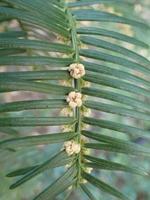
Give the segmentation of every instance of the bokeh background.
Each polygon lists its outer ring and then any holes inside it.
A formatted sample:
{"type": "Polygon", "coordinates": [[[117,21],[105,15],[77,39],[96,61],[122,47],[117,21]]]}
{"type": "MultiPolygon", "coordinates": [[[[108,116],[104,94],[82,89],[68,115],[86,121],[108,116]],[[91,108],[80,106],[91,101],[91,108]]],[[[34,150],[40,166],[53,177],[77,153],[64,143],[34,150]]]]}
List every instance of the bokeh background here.
{"type": "MultiPolygon", "coordinates": [[[[35,196],[51,182],[59,176],[59,174],[63,171],[62,167],[52,171],[46,171],[45,173],[41,174],[18,188],[14,190],[9,190],[9,185],[16,180],[14,179],[6,178],[6,174],[16,169],[40,163],[47,159],[61,146],[51,145],[41,146],[43,145],[32,148],[21,149],[17,152],[0,150],[0,200],[31,200],[35,196]]],[[[128,195],[134,200],[150,200],[150,179],[126,173],[102,171],[96,171],[95,173],[105,181],[115,186],[128,195]]],[[[150,0],[136,0],[134,6],[127,6],[127,9],[116,6],[93,6],[99,9],[127,16],[135,19],[142,18],[145,22],[150,24],[150,0]]],[[[140,166],[150,171],[150,160],[143,157],[128,157],[121,154],[98,152],[94,152],[100,156],[117,162],[121,162],[129,164],[131,163],[135,165],[140,166]]],[[[16,128],[10,133],[0,132],[0,141],[8,138],[17,137],[28,135],[37,135],[57,131],[57,126],[52,129],[51,131],[49,127],[39,128],[41,127],[36,128],[16,128]]],[[[0,103],[21,100],[37,99],[48,98],[48,95],[44,95],[30,92],[14,92],[10,93],[6,93],[0,96],[0,103]]],[[[138,29],[132,28],[126,25],[122,25],[118,24],[115,28],[120,32],[131,36],[135,36],[146,43],[150,44],[150,34],[147,32],[143,32],[138,29]]],[[[111,114],[107,114],[102,112],[95,112],[91,115],[97,115],[98,118],[103,117],[121,122],[126,122],[135,126],[144,126],[148,130],[150,130],[150,125],[148,122],[144,124],[140,121],[127,117],[122,117],[111,114]]],[[[19,25],[17,21],[13,20],[12,21],[3,23],[0,24],[0,32],[11,30],[19,30],[19,25]]],[[[141,54],[150,59],[150,51],[132,46],[126,43],[120,43],[120,44],[141,54]]],[[[98,191],[94,188],[92,188],[93,193],[97,196],[97,199],[104,200],[113,200],[114,198],[104,193],[98,191]]],[[[80,200],[88,199],[79,190],[71,194],[71,200],[80,200]]],[[[150,148],[150,144],[143,138],[135,138],[134,135],[129,135],[130,139],[136,143],[145,145],[150,148]]],[[[106,135],[115,134],[121,138],[125,138],[128,136],[111,131],[111,132],[101,128],[101,133],[106,135]]],[[[23,70],[27,70],[22,67],[12,67],[11,68],[3,67],[0,68],[0,72],[4,71],[23,70]]],[[[43,116],[57,115],[60,111],[55,111],[51,114],[49,111],[42,110],[39,112],[43,112],[43,116]]],[[[12,114],[17,116],[28,115],[28,111],[23,111],[14,113],[12,114]]],[[[107,25],[102,23],[100,26],[106,29],[114,29],[114,25],[107,25]]],[[[33,111],[32,116],[38,116],[38,112],[33,111]]],[[[112,42],[116,43],[115,39],[108,39],[112,42]]],[[[54,36],[51,37],[50,40],[54,40],[54,36]]],[[[63,196],[59,197],[62,200],[63,196]]],[[[1,117],[5,116],[3,113],[1,117]]],[[[9,113],[10,117],[12,113],[9,113]]]]}

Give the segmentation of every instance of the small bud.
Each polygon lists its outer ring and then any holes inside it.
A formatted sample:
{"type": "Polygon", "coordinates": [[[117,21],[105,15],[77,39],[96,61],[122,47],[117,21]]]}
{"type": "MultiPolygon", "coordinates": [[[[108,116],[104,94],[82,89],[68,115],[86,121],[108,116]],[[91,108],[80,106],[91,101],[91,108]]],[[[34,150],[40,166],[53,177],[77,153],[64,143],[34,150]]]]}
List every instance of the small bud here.
{"type": "Polygon", "coordinates": [[[90,142],[88,141],[90,140],[86,137],[82,135],[81,138],[82,145],[83,144],[90,142]]]}
{"type": "Polygon", "coordinates": [[[65,165],[65,169],[67,169],[71,167],[72,163],[68,163],[70,164],[65,165]]]}
{"type": "Polygon", "coordinates": [[[91,109],[85,108],[83,112],[83,115],[87,117],[91,116],[92,112],[91,109]]]}
{"type": "Polygon", "coordinates": [[[67,107],[63,108],[60,112],[60,114],[64,116],[71,117],[73,116],[73,112],[71,108],[70,107],[67,107]]]}
{"type": "Polygon", "coordinates": [[[62,133],[63,132],[72,132],[74,128],[74,126],[70,125],[65,125],[61,126],[62,133]]]}
{"type": "MultiPolygon", "coordinates": [[[[94,168],[86,168],[85,171],[86,173],[91,174],[91,173],[93,169],[94,168]]],[[[81,183],[84,184],[86,184],[88,181],[85,179],[81,179],[81,183]]]]}
{"type": "Polygon", "coordinates": [[[91,173],[93,169],[94,168],[86,168],[85,172],[86,170],[86,173],[91,174],[91,173]]]}
{"type": "Polygon", "coordinates": [[[59,83],[63,86],[72,86],[72,80],[70,79],[68,80],[60,80],[59,83]]]}
{"type": "Polygon", "coordinates": [[[88,124],[83,123],[81,125],[83,130],[84,129],[89,129],[90,127],[90,125],[88,124]]]}
{"type": "Polygon", "coordinates": [[[82,106],[82,94],[78,92],[73,92],[75,91],[71,92],[70,92],[67,98],[68,99],[66,99],[69,104],[69,105],[71,108],[80,107],[82,106]]]}
{"type": "Polygon", "coordinates": [[[87,81],[82,81],[82,87],[87,87],[87,88],[91,87],[91,83],[87,81]]]}
{"type": "Polygon", "coordinates": [[[79,153],[81,149],[80,144],[79,144],[73,140],[69,141],[68,141],[64,143],[64,146],[65,150],[69,156],[73,155],[74,154],[78,154],[79,153]]]}
{"type": "Polygon", "coordinates": [[[74,63],[70,65],[69,68],[70,75],[75,79],[78,79],[85,75],[85,69],[83,64],[74,63]]]}
{"type": "Polygon", "coordinates": [[[85,179],[82,179],[81,182],[83,184],[85,184],[89,182],[85,179]]]}

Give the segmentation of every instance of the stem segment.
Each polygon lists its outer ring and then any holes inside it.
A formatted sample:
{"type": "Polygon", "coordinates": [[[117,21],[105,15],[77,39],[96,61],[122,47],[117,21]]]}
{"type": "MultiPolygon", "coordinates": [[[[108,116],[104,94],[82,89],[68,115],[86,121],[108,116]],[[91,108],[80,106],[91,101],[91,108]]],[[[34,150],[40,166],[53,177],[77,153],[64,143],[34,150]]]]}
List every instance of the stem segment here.
{"type": "MultiPolygon", "coordinates": [[[[78,36],[76,30],[76,22],[70,11],[67,11],[68,13],[69,22],[71,27],[71,31],[70,29],[71,34],[71,38],[72,44],[74,51],[74,56],[73,54],[74,62],[75,63],[80,63],[79,48],[79,43],[78,36]]],[[[80,107],[76,107],[74,113],[75,111],[75,117],[77,120],[77,122],[75,126],[75,132],[77,132],[77,141],[81,146],[81,109],[80,107]]],[[[79,185],[81,177],[81,153],[83,151],[80,151],[80,152],[77,156],[77,161],[76,165],[78,170],[77,173],[77,186],[79,185]]],[[[81,80],[79,79],[74,79],[73,81],[73,85],[76,91],[81,93],[81,80]]]]}

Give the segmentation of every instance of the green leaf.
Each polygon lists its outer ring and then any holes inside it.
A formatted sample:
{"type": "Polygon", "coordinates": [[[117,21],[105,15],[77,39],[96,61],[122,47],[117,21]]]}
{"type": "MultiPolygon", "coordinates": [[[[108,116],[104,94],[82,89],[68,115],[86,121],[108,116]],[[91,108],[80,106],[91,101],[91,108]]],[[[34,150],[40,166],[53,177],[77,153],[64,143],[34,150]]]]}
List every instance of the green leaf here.
{"type": "Polygon", "coordinates": [[[109,77],[96,73],[87,72],[85,76],[82,78],[86,81],[102,85],[114,88],[121,90],[126,91],[133,93],[138,94],[145,96],[150,97],[150,88],[149,90],[139,86],[137,86],[134,84],[129,83],[121,80],[117,80],[119,79],[109,77]]]}
{"type": "Polygon", "coordinates": [[[57,85],[47,83],[37,82],[33,82],[26,80],[24,80],[12,78],[10,79],[6,79],[0,80],[0,92],[20,91],[30,91],[44,93],[50,93],[56,95],[66,95],[73,90],[72,89],[71,87],[68,87],[57,85]]]}
{"type": "Polygon", "coordinates": [[[15,39],[7,37],[6,38],[2,37],[4,38],[0,38],[0,47],[3,48],[12,48],[29,49],[41,51],[46,51],[50,52],[50,51],[54,52],[71,53],[73,52],[72,48],[66,45],[57,43],[51,43],[44,41],[33,40],[23,39],[15,39]]]}
{"type": "Polygon", "coordinates": [[[110,161],[103,159],[97,158],[87,155],[83,156],[89,161],[91,162],[85,162],[85,166],[88,167],[96,169],[105,170],[110,170],[121,171],[133,173],[144,176],[148,175],[149,174],[145,172],[145,170],[136,166],[137,167],[133,167],[129,166],[131,167],[125,165],[110,161]]]}
{"type": "Polygon", "coordinates": [[[150,152],[150,151],[147,151],[149,150],[142,148],[140,151],[140,146],[133,145],[129,144],[130,145],[125,144],[125,146],[124,143],[122,142],[119,146],[115,146],[112,144],[95,143],[86,143],[85,146],[87,148],[101,150],[113,152],[127,154],[136,155],[149,156],[150,152]],[[122,148],[121,146],[120,146],[121,144],[124,145],[122,148]],[[138,152],[137,150],[138,147],[138,152]]]}
{"type": "Polygon", "coordinates": [[[67,104],[67,103],[65,99],[43,99],[41,100],[37,100],[23,101],[19,101],[7,103],[4,103],[0,104],[0,112],[13,112],[25,110],[38,109],[54,109],[63,108],[68,105],[67,104]]]}
{"type": "Polygon", "coordinates": [[[82,172],[82,177],[84,178],[93,185],[99,189],[110,194],[123,200],[129,200],[128,197],[123,194],[111,186],[100,180],[99,180],[96,178],[84,172],[82,172]]]}
{"type": "Polygon", "coordinates": [[[108,50],[112,50],[111,51],[116,53],[116,52],[134,60],[137,61],[141,62],[144,66],[145,63],[145,65],[149,65],[150,63],[150,61],[148,60],[144,57],[139,54],[124,47],[114,44],[110,42],[105,41],[100,39],[94,38],[96,37],[85,36],[81,36],[80,38],[82,42],[88,45],[91,45],[97,47],[103,48],[108,50]]]}
{"type": "Polygon", "coordinates": [[[70,117],[4,117],[0,117],[0,127],[17,127],[34,126],[54,126],[67,125],[67,124],[71,125],[75,123],[77,121],[74,118],[70,117]]]}
{"type": "Polygon", "coordinates": [[[150,115],[147,114],[143,112],[138,111],[134,109],[129,109],[124,107],[118,106],[111,104],[102,103],[94,101],[85,101],[84,104],[86,107],[91,109],[98,110],[109,113],[118,114],[118,115],[127,116],[135,118],[144,120],[149,121],[150,119],[150,115]]]}
{"type": "Polygon", "coordinates": [[[134,127],[127,125],[116,122],[106,120],[98,119],[97,119],[85,117],[83,118],[83,122],[93,126],[97,126],[99,127],[108,129],[116,131],[130,134],[141,135],[144,137],[144,136],[149,137],[150,131],[147,131],[143,129],[134,127]]]}
{"type": "Polygon", "coordinates": [[[85,49],[81,49],[80,51],[80,55],[83,56],[90,58],[91,58],[107,62],[117,64],[123,67],[128,68],[132,70],[136,70],[141,72],[146,75],[148,75],[150,72],[149,68],[145,66],[129,60],[124,58],[108,54],[100,52],[101,51],[93,50],[85,49]]]}
{"type": "Polygon", "coordinates": [[[135,144],[129,141],[119,139],[108,136],[105,136],[100,134],[87,131],[82,131],[82,134],[87,137],[100,142],[102,143],[86,143],[85,146],[87,148],[95,149],[104,150],[112,152],[122,153],[126,154],[137,155],[142,155],[149,156],[150,154],[150,153],[149,149],[145,148],[140,145],[135,144]]]}
{"type": "Polygon", "coordinates": [[[94,1],[88,0],[82,0],[80,1],[68,3],[68,6],[72,8],[73,7],[89,6],[91,5],[98,4],[109,4],[107,5],[112,4],[118,4],[116,5],[121,4],[121,5],[124,4],[131,4],[128,2],[126,2],[118,0],[92,0],[94,1]]]}
{"type": "Polygon", "coordinates": [[[102,150],[112,152],[119,153],[135,155],[149,156],[150,155],[150,151],[146,150],[148,149],[141,148],[140,150],[140,146],[136,145],[138,146],[134,145],[136,146],[130,144],[125,146],[123,142],[122,144],[121,142],[122,145],[124,145],[122,148],[119,144],[119,146],[115,146],[112,144],[95,143],[87,143],[84,145],[85,147],[86,148],[100,150],[102,150]],[[137,150],[138,147],[138,152],[137,150]]]}
{"type": "Polygon", "coordinates": [[[12,172],[9,173],[5,176],[10,177],[20,176],[24,175],[28,173],[39,166],[41,165],[36,165],[32,166],[23,168],[21,168],[12,172]]]}
{"type": "MultiPolygon", "coordinates": [[[[31,166],[18,169],[14,171],[7,174],[6,176],[9,177],[14,177],[18,176],[27,175],[29,173],[30,173],[35,169],[39,168],[41,165],[42,164],[38,164],[38,165],[31,166]]],[[[74,158],[72,157],[68,157],[64,159],[59,162],[59,165],[57,162],[56,165],[54,163],[53,167],[50,168],[53,168],[63,166],[69,164],[73,161],[74,158]]]]}
{"type": "Polygon", "coordinates": [[[82,93],[89,96],[103,98],[103,99],[107,99],[112,101],[121,103],[122,104],[128,105],[133,108],[137,109],[137,108],[143,111],[143,110],[147,110],[145,111],[150,112],[150,105],[146,102],[140,100],[136,98],[130,97],[126,95],[123,95],[119,93],[113,92],[106,90],[100,89],[86,88],[82,88],[82,93]]]}
{"type": "Polygon", "coordinates": [[[74,177],[75,177],[76,170],[72,167],[66,171],[62,176],[55,181],[42,192],[36,197],[35,196],[34,200],[53,200],[56,196],[62,192],[63,192],[68,188],[70,187],[68,186],[72,186],[75,181],[74,177]]]}
{"type": "Polygon", "coordinates": [[[85,184],[81,184],[80,186],[81,188],[86,194],[90,200],[96,200],[96,199],[93,195],[88,188],[88,186],[87,188],[85,184]]]}
{"type": "Polygon", "coordinates": [[[4,56],[15,55],[25,53],[25,51],[26,50],[22,49],[11,48],[13,49],[6,48],[2,48],[4,49],[0,49],[0,56],[4,56]]]}
{"type": "Polygon", "coordinates": [[[16,182],[10,186],[10,189],[13,189],[17,187],[26,182],[37,175],[48,169],[60,166],[63,164],[59,161],[62,160],[64,163],[64,160],[68,158],[68,155],[63,151],[61,152],[60,152],[48,160],[43,163],[44,164],[39,165],[32,170],[23,177],[16,182]]]}
{"type": "Polygon", "coordinates": [[[13,56],[13,57],[11,56],[7,57],[9,56],[4,56],[0,58],[0,66],[9,65],[26,66],[31,65],[40,66],[49,65],[50,67],[55,66],[55,67],[58,66],[65,67],[74,61],[70,58],[60,58],[40,56],[13,56]]]}
{"type": "Polygon", "coordinates": [[[0,34],[0,38],[12,38],[25,37],[27,36],[27,33],[23,31],[8,31],[6,32],[1,32],[0,34]]]}
{"type": "Polygon", "coordinates": [[[5,16],[0,16],[0,24],[2,22],[9,21],[13,18],[5,16]]]}
{"type": "Polygon", "coordinates": [[[135,155],[142,155],[149,156],[150,151],[148,149],[136,144],[132,143],[128,141],[115,138],[108,136],[102,135],[100,134],[87,131],[82,131],[82,134],[87,137],[100,142],[102,143],[86,143],[85,146],[87,148],[103,150],[120,153],[135,155]]]}
{"type": "Polygon", "coordinates": [[[65,70],[49,70],[45,71],[32,71],[16,72],[4,72],[0,73],[0,80],[15,79],[30,80],[34,81],[41,80],[66,80],[70,79],[69,73],[65,70]]]}
{"type": "Polygon", "coordinates": [[[130,72],[126,72],[122,70],[113,68],[103,65],[97,64],[95,63],[82,61],[82,62],[84,65],[86,70],[90,71],[91,72],[95,72],[99,74],[99,73],[101,74],[108,75],[113,77],[118,78],[125,81],[129,81],[134,83],[135,82],[137,84],[142,84],[144,86],[149,88],[150,86],[150,81],[147,80],[143,78],[138,76],[135,74],[130,72]]]}
{"type": "Polygon", "coordinates": [[[62,9],[64,5],[60,2],[56,0],[52,0],[48,2],[46,1],[48,0],[43,0],[43,2],[42,2],[38,0],[38,2],[36,1],[25,0],[19,1],[21,0],[15,0],[12,2],[11,0],[7,0],[7,2],[8,2],[15,7],[17,7],[24,10],[28,11],[34,15],[36,14],[37,15],[43,17],[42,19],[47,16],[56,17],[56,19],[66,19],[66,16],[62,9]],[[44,13],[40,13],[39,10],[44,11],[44,13]],[[50,11],[52,12],[49,12],[50,11]]]}
{"type": "Polygon", "coordinates": [[[0,132],[7,134],[11,136],[15,137],[19,136],[19,132],[16,130],[11,128],[5,127],[1,127],[0,130],[0,132]]]}
{"type": "Polygon", "coordinates": [[[1,141],[0,142],[0,149],[1,147],[3,149],[12,147],[10,148],[26,147],[35,145],[46,144],[50,144],[61,143],[67,141],[71,139],[77,135],[77,133],[67,132],[63,133],[58,133],[52,134],[52,133],[44,135],[32,136],[21,137],[17,138],[9,139],[1,141]]]}
{"type": "Polygon", "coordinates": [[[141,28],[148,29],[149,29],[149,26],[141,22],[140,22],[130,19],[120,16],[110,13],[106,12],[98,11],[100,10],[84,9],[78,9],[80,10],[75,10],[71,12],[75,15],[76,20],[83,21],[94,21],[109,22],[118,23],[127,24],[141,28]]]}
{"type": "Polygon", "coordinates": [[[77,31],[79,34],[88,35],[99,35],[101,36],[113,38],[118,40],[133,44],[139,46],[146,48],[149,48],[149,45],[145,43],[144,42],[139,40],[136,38],[128,36],[124,34],[119,33],[117,32],[104,29],[97,27],[81,27],[77,29],[77,31]]]}
{"type": "Polygon", "coordinates": [[[126,142],[124,143],[128,142],[127,143],[131,141],[119,139],[118,138],[105,135],[98,133],[93,132],[91,131],[83,130],[82,132],[82,136],[83,135],[94,140],[96,140],[103,143],[114,144],[114,145],[124,142],[122,143],[126,142]]]}
{"type": "MultiPolygon", "coordinates": [[[[59,34],[60,34],[65,37],[68,37],[69,33],[67,29],[67,23],[61,24],[62,20],[59,21],[55,16],[51,13],[49,17],[54,20],[49,20],[49,18],[47,16],[43,15],[41,15],[42,7],[42,5],[38,11],[38,12],[31,12],[31,10],[28,11],[20,9],[14,8],[4,7],[0,7],[0,15],[4,15],[2,16],[7,17],[10,19],[15,19],[20,20],[30,25],[38,27],[42,30],[48,29],[49,31],[52,30],[59,34]],[[37,17],[38,16],[40,17],[37,17]]],[[[34,3],[34,6],[39,5],[39,3],[37,4],[34,3]]],[[[34,7],[31,8],[33,9],[32,11],[34,10],[34,7]]],[[[45,13],[45,10],[44,11],[45,13]]]]}

